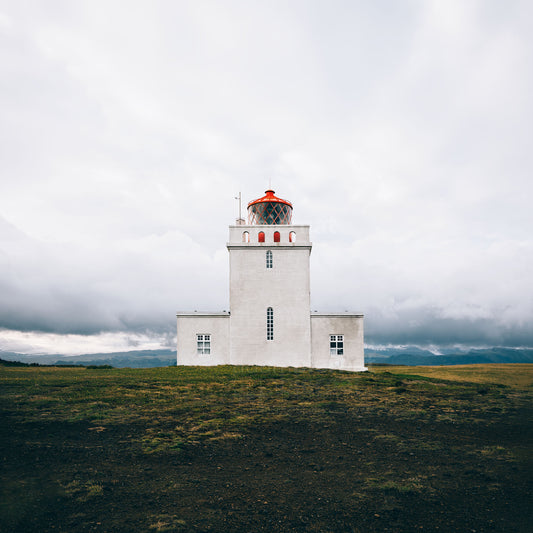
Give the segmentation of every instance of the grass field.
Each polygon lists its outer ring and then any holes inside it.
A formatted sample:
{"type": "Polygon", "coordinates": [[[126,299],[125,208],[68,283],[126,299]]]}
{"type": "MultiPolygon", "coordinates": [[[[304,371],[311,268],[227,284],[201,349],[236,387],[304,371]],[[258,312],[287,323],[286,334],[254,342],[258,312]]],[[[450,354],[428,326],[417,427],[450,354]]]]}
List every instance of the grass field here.
{"type": "Polygon", "coordinates": [[[505,385],[514,388],[529,388],[533,387],[533,365],[529,364],[486,364],[482,365],[429,366],[406,367],[404,366],[391,366],[369,365],[373,372],[381,372],[402,373],[407,367],[410,373],[420,376],[431,377],[440,379],[474,383],[495,384],[505,385]]]}
{"type": "Polygon", "coordinates": [[[0,458],[0,530],[12,532],[81,531],[368,531],[531,531],[531,468],[533,365],[475,365],[457,367],[373,367],[365,374],[320,370],[259,367],[179,367],[140,369],[97,369],[49,367],[0,367],[0,458]]]}

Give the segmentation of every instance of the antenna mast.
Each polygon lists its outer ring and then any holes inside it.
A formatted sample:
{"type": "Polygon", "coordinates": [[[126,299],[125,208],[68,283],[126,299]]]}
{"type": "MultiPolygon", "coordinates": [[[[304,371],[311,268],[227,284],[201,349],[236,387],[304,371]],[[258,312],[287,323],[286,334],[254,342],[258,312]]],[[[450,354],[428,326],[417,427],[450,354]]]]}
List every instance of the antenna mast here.
{"type": "Polygon", "coordinates": [[[242,209],[241,192],[239,192],[239,195],[233,198],[239,201],[239,217],[237,220],[237,224],[239,225],[243,225],[244,221],[242,218],[242,209]]]}

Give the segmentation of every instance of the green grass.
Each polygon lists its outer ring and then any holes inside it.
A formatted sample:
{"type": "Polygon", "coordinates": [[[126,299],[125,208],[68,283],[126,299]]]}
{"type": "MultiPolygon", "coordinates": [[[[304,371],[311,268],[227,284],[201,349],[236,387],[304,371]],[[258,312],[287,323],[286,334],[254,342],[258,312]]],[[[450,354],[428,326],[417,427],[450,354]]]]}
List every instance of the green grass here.
{"type": "Polygon", "coordinates": [[[530,462],[530,445],[533,365],[473,365],[465,367],[375,367],[365,374],[326,370],[260,367],[175,367],[140,369],[49,367],[0,367],[0,412],[9,422],[10,431],[1,435],[4,464],[0,481],[0,513],[11,531],[49,531],[43,524],[49,523],[69,531],[100,530],[192,531],[197,530],[350,531],[346,525],[361,519],[360,531],[382,531],[379,519],[386,513],[394,531],[414,530],[417,515],[428,528],[438,519],[442,530],[455,531],[451,513],[460,514],[468,495],[480,508],[461,518],[463,528],[484,530],[479,521],[497,520],[498,512],[518,531],[519,516],[506,511],[512,490],[522,494],[530,462]],[[276,529],[257,508],[275,502],[276,529]],[[451,511],[440,516],[442,500],[451,511]],[[309,499],[320,494],[320,501],[309,499]]]}
{"type": "Polygon", "coordinates": [[[132,436],[147,454],[167,449],[180,451],[187,444],[213,440],[239,438],[247,428],[300,416],[320,422],[336,411],[353,412],[372,406],[375,411],[395,412],[399,419],[420,418],[452,421],[460,417],[475,421],[475,417],[495,409],[500,413],[506,409],[502,399],[530,384],[531,370],[527,365],[497,365],[498,369],[491,372],[477,368],[419,367],[377,368],[366,374],[304,369],[285,369],[265,367],[174,367],[143,369],[97,369],[50,367],[0,367],[1,399],[27,421],[40,420],[70,422],[88,421],[96,427],[133,422],[146,424],[143,434],[132,436]]]}
{"type": "Polygon", "coordinates": [[[452,380],[464,382],[487,384],[500,384],[519,389],[527,388],[533,386],[533,373],[531,364],[484,364],[482,365],[475,364],[471,365],[433,366],[419,366],[415,367],[397,366],[380,366],[369,365],[371,371],[377,373],[386,372],[398,374],[402,374],[407,370],[411,373],[421,378],[426,377],[440,379],[452,380]]]}

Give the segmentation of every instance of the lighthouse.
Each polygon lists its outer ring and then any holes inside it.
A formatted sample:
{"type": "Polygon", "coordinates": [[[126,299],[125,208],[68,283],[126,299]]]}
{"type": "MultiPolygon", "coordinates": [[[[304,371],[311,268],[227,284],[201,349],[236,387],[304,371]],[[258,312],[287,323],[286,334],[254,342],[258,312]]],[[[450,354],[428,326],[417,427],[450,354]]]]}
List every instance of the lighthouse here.
{"type": "Polygon", "coordinates": [[[267,190],[263,197],[249,202],[247,224],[241,217],[229,229],[228,251],[230,268],[229,291],[230,301],[229,312],[213,313],[181,312],[177,313],[177,365],[215,365],[219,364],[330,368],[358,371],[364,371],[363,318],[362,313],[319,313],[310,311],[310,257],[312,246],[309,237],[309,225],[292,225],[293,203],[276,196],[274,190],[267,190]]]}

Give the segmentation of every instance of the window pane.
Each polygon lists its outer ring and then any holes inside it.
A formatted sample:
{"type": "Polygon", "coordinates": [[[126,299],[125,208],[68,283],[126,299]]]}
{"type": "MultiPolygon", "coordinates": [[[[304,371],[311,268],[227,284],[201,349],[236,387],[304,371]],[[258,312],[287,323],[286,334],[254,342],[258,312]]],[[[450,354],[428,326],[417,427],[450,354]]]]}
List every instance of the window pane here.
{"type": "Polygon", "coordinates": [[[272,268],[273,263],[272,256],[272,251],[268,250],[266,253],[266,268],[272,268]]]}
{"type": "Polygon", "coordinates": [[[197,354],[210,354],[210,343],[211,335],[209,334],[197,334],[197,354]]]}
{"type": "Polygon", "coordinates": [[[344,335],[330,335],[330,355],[343,355],[343,347],[344,335]]]}

